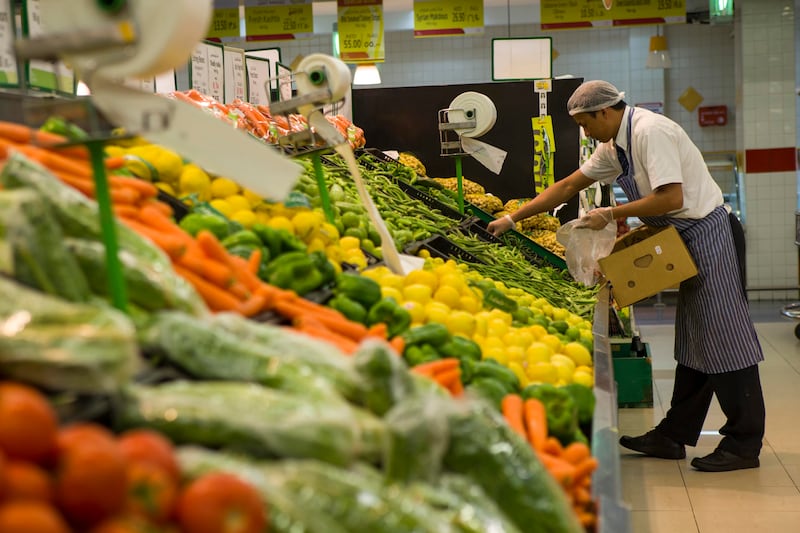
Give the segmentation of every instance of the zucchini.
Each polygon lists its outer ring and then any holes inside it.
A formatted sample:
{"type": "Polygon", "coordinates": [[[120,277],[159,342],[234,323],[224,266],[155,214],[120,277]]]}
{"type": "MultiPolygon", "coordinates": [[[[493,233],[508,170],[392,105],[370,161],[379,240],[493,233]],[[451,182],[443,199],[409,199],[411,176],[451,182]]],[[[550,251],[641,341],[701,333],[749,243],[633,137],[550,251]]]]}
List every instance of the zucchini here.
{"type": "MultiPolygon", "coordinates": [[[[118,256],[120,260],[130,302],[147,311],[155,311],[167,309],[176,309],[198,316],[208,313],[207,307],[195,290],[185,279],[175,273],[173,269],[157,269],[139,259],[125,250],[120,250],[118,256]]],[[[66,247],[76,259],[86,277],[93,292],[99,295],[108,296],[107,268],[104,245],[100,242],[81,239],[67,238],[64,242],[66,247]]]]}
{"type": "Polygon", "coordinates": [[[254,381],[269,386],[310,394],[316,393],[327,396],[342,395],[347,398],[357,398],[361,388],[360,379],[353,366],[352,361],[330,344],[278,326],[258,323],[233,313],[219,313],[200,320],[182,313],[169,311],[156,314],[154,322],[140,335],[144,348],[164,355],[168,361],[198,378],[254,381]]]}
{"type": "Polygon", "coordinates": [[[87,280],[75,259],[64,247],[61,229],[49,211],[46,204],[35,191],[27,190],[0,191],[0,231],[8,242],[11,265],[7,260],[3,270],[23,283],[47,293],[75,302],[87,302],[91,294],[87,280]]]}
{"type": "Polygon", "coordinates": [[[0,276],[0,321],[5,325],[0,331],[0,374],[3,378],[22,381],[49,390],[93,394],[113,393],[129,381],[140,367],[140,362],[133,324],[124,314],[110,307],[85,303],[72,303],[42,293],[0,276]]]}
{"type": "Polygon", "coordinates": [[[157,386],[132,385],[128,387],[121,402],[117,423],[121,428],[148,427],[162,432],[178,444],[196,444],[214,448],[225,448],[261,457],[286,458],[311,458],[344,466],[358,459],[374,461],[379,457],[385,428],[383,422],[369,413],[354,407],[344,401],[286,392],[246,383],[172,381],[157,386]]]}

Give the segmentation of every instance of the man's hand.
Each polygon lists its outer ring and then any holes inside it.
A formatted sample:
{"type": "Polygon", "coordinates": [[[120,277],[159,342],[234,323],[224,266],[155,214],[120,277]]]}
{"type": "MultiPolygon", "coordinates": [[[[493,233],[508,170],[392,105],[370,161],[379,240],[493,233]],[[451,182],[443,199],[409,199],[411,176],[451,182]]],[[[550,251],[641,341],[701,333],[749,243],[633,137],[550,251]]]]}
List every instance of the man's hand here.
{"type": "Polygon", "coordinates": [[[613,207],[601,207],[592,210],[579,219],[579,223],[574,227],[583,228],[589,228],[593,230],[602,230],[613,218],[612,211],[613,207]]]}
{"type": "Polygon", "coordinates": [[[487,229],[489,232],[496,236],[500,236],[501,235],[510,229],[514,228],[515,224],[509,215],[505,216],[495,220],[488,224],[487,229]]]}

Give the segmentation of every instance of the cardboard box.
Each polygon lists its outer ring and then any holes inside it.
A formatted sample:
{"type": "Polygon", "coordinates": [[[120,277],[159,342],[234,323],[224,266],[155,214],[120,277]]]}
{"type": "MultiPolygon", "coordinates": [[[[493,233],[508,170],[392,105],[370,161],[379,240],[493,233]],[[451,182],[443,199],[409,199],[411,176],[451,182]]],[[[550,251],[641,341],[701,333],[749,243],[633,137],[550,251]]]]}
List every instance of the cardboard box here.
{"type": "Polygon", "coordinates": [[[696,275],[698,269],[676,229],[672,226],[658,228],[645,226],[637,229],[619,238],[610,255],[598,261],[602,273],[611,284],[613,297],[618,307],[624,307],[645,299],[696,275]]]}

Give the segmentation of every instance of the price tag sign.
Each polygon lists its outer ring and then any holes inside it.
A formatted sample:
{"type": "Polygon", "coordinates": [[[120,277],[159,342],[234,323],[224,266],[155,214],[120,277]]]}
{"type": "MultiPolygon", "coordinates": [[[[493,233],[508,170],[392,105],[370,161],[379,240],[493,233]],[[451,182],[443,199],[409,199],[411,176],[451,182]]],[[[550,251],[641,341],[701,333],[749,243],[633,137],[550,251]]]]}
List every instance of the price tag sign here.
{"type": "Polygon", "coordinates": [[[190,66],[190,83],[191,87],[204,95],[211,97],[220,102],[224,102],[224,76],[224,49],[221,44],[209,42],[201,42],[195,48],[192,54],[190,66]]]}
{"type": "Polygon", "coordinates": [[[287,40],[311,37],[314,31],[313,16],[313,6],[311,0],[245,0],[245,15],[246,41],[287,40]]]}
{"type": "Polygon", "coordinates": [[[174,69],[167,72],[160,74],[155,77],[155,92],[159,94],[167,94],[176,91],[177,84],[176,81],[176,73],[174,69]]]}
{"type": "Polygon", "coordinates": [[[484,17],[484,9],[483,0],[414,0],[414,37],[435,37],[459,35],[483,35],[484,17]]]}
{"type": "Polygon", "coordinates": [[[340,54],[341,59],[346,62],[379,62],[385,60],[384,49],[384,33],[383,4],[382,0],[337,0],[337,23],[340,54]]]}
{"type": "Polygon", "coordinates": [[[686,23],[686,0],[612,0],[594,1],[556,0],[540,0],[540,13],[542,30],[585,28],[599,27],[677,23],[686,23]]]}
{"type": "Polygon", "coordinates": [[[236,39],[240,37],[241,31],[241,24],[239,6],[239,0],[214,0],[214,9],[211,24],[207,35],[210,40],[217,40],[236,39]]]}
{"type": "MultiPolygon", "coordinates": [[[[33,89],[41,89],[75,95],[76,83],[74,72],[61,61],[55,63],[37,60],[28,61],[26,68],[27,82],[29,87],[33,89]]],[[[41,22],[42,0],[26,0],[23,4],[22,22],[23,26],[23,35],[33,37],[40,36],[45,33],[41,22]]]]}
{"type": "Polygon", "coordinates": [[[249,98],[249,102],[254,105],[269,105],[270,98],[267,89],[267,83],[270,78],[270,63],[268,59],[256,57],[246,56],[245,60],[249,98]]]}
{"type": "Polygon", "coordinates": [[[243,49],[229,48],[224,49],[225,59],[224,63],[225,69],[225,103],[230,103],[236,99],[246,101],[247,99],[247,83],[245,71],[245,53],[243,49]]]}
{"type": "Polygon", "coordinates": [[[20,83],[18,74],[16,57],[13,52],[13,43],[15,38],[14,23],[14,13],[12,5],[12,0],[0,0],[0,87],[19,87],[20,83]]]}

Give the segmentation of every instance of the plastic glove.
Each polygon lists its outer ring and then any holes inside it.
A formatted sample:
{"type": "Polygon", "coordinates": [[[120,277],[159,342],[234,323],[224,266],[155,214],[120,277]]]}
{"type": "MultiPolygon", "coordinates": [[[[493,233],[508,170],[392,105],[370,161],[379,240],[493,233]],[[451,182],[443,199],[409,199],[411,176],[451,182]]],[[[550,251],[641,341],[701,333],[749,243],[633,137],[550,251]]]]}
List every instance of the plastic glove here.
{"type": "Polygon", "coordinates": [[[612,211],[612,207],[601,207],[592,210],[579,219],[579,223],[575,227],[582,228],[589,228],[595,230],[602,230],[613,218],[612,211]]]}
{"type": "Polygon", "coordinates": [[[509,216],[505,216],[488,223],[487,230],[495,236],[499,236],[516,226],[509,216]]]}

